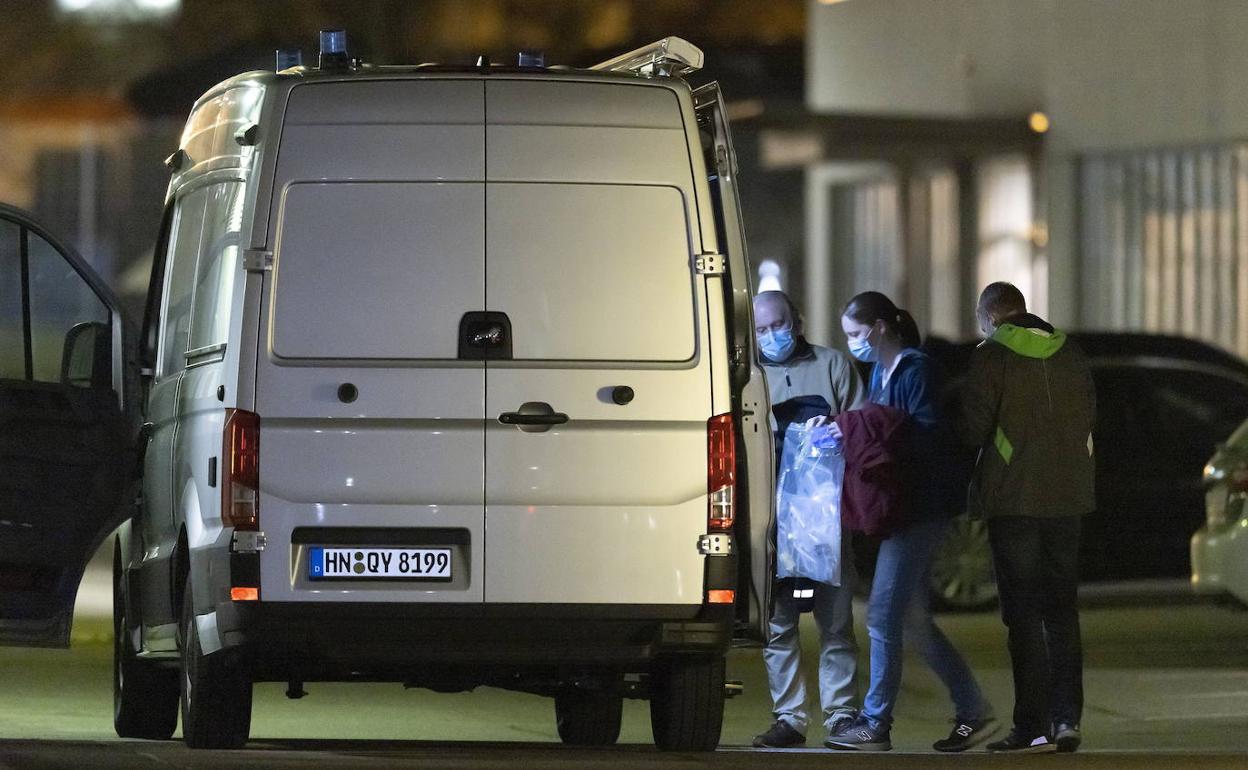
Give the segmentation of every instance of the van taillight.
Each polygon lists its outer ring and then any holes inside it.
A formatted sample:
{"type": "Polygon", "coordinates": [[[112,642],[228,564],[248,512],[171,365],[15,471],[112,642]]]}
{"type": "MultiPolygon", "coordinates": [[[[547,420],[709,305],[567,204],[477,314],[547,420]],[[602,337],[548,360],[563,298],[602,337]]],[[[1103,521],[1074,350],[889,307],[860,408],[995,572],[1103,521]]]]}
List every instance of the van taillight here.
{"type": "Polygon", "coordinates": [[[735,432],[732,417],[729,413],[711,418],[707,424],[708,453],[708,529],[712,531],[724,531],[732,528],[734,521],[735,462],[735,432]]]}
{"type": "Polygon", "coordinates": [[[258,530],[259,451],[259,415],[248,411],[228,409],[223,433],[222,516],[224,524],[239,530],[258,530]]]}

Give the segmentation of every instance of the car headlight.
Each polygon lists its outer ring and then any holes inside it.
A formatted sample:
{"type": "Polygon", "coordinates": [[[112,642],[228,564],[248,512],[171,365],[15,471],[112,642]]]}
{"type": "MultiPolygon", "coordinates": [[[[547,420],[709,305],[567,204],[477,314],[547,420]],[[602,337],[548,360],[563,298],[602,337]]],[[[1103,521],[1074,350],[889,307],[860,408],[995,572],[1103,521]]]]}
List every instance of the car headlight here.
{"type": "Polygon", "coordinates": [[[1206,491],[1206,504],[1207,524],[1210,530],[1223,529],[1231,523],[1227,516],[1229,505],[1229,487],[1224,484],[1217,484],[1206,491]]]}
{"type": "Polygon", "coordinates": [[[1221,529],[1236,523],[1248,510],[1248,467],[1237,467],[1229,471],[1213,474],[1206,468],[1206,479],[1214,480],[1213,484],[1207,488],[1206,497],[1207,522],[1210,529],[1221,529]]]}

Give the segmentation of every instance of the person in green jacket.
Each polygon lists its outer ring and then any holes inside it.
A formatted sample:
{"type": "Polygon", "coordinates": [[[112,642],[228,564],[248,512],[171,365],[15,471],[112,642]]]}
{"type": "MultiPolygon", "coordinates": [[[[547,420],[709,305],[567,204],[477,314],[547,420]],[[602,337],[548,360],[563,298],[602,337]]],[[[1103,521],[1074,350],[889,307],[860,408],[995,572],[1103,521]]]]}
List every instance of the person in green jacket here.
{"type": "Polygon", "coordinates": [[[1007,628],[1015,690],[1014,729],[1006,739],[987,745],[990,751],[1009,752],[1075,751],[1081,742],[1079,726],[1082,709],[1082,652],[1077,602],[1078,556],[1082,515],[1094,510],[1094,450],[1095,392],[1086,357],[1064,333],[1027,311],[1023,294],[1012,284],[997,282],[983,289],[975,315],[987,339],[974,351],[962,400],[961,428],[965,442],[981,448],[969,495],[970,515],[986,519],[997,578],[1003,622],[1007,628]]]}

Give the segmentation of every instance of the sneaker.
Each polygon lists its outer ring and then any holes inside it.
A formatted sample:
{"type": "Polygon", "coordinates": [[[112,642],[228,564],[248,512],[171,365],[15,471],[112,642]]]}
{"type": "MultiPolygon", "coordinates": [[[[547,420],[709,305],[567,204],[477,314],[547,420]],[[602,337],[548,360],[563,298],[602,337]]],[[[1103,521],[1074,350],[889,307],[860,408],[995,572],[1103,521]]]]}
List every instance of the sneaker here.
{"type": "Polygon", "coordinates": [[[1063,753],[1072,753],[1076,751],[1081,744],[1081,734],[1079,726],[1076,724],[1065,722],[1059,722],[1054,725],[1054,741],[1057,747],[1057,751],[1063,753]]]}
{"type": "Polygon", "coordinates": [[[1056,744],[1047,735],[1026,736],[1013,729],[1005,739],[987,744],[987,751],[997,753],[1047,753],[1056,751],[1056,744]]]}
{"type": "Polygon", "coordinates": [[[955,726],[947,738],[934,742],[933,747],[936,751],[945,752],[961,752],[978,745],[989,738],[999,730],[1001,724],[994,718],[966,721],[955,720],[955,726]]]}
{"type": "Polygon", "coordinates": [[[872,728],[866,720],[859,719],[838,733],[827,738],[824,743],[826,747],[841,750],[876,751],[887,751],[892,749],[888,731],[872,728]]]}
{"type": "Polygon", "coordinates": [[[760,748],[787,748],[806,744],[806,737],[789,724],[783,720],[777,720],[767,731],[754,737],[752,746],[760,748]]]}
{"type": "Polygon", "coordinates": [[[834,736],[848,728],[856,721],[857,717],[856,712],[850,711],[844,711],[837,714],[824,725],[827,736],[834,736]]]}

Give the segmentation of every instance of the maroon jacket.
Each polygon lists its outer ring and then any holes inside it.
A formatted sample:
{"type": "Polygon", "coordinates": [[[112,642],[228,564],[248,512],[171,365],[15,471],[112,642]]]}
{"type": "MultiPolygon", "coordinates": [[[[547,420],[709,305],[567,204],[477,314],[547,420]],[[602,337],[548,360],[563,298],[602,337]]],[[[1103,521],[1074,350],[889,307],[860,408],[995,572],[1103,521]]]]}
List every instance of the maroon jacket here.
{"type": "Polygon", "coordinates": [[[845,528],[878,537],[887,537],[904,527],[908,493],[903,455],[905,451],[909,420],[906,412],[892,407],[871,403],[859,409],[841,413],[834,418],[843,435],[842,450],[846,463],[841,502],[842,523],[845,528]]]}

